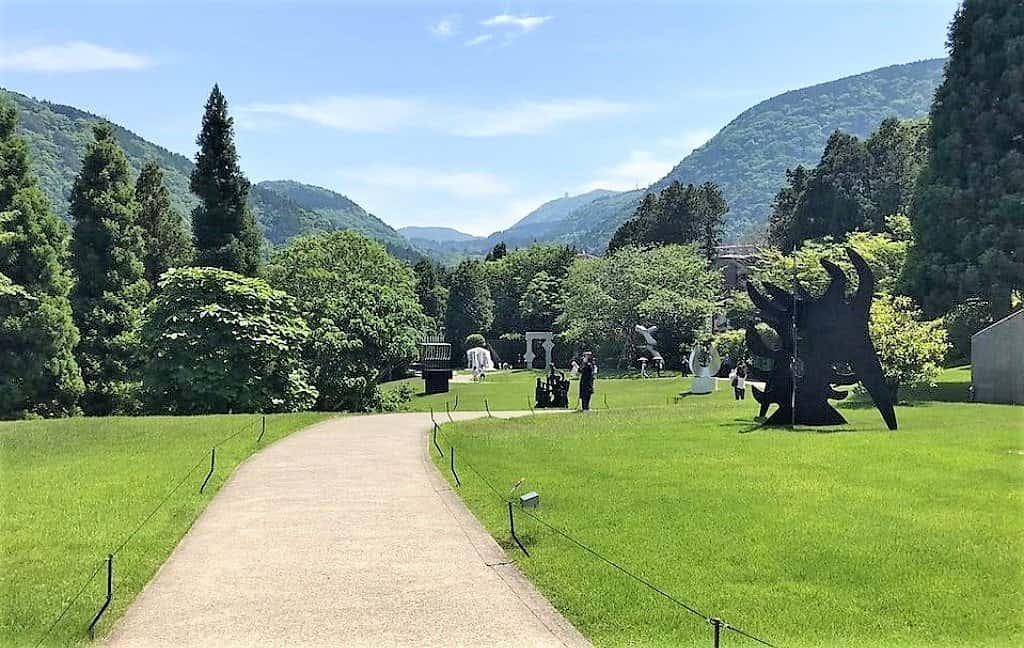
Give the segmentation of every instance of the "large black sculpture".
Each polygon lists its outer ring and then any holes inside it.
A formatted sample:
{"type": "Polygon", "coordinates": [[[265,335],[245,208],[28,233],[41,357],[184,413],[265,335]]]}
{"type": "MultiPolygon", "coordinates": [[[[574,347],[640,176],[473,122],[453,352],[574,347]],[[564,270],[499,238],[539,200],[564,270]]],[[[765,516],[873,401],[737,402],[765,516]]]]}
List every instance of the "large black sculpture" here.
{"type": "Polygon", "coordinates": [[[753,396],[760,404],[762,418],[772,402],[780,407],[765,421],[769,425],[789,425],[793,423],[811,426],[842,424],[847,422],[827,399],[843,400],[848,394],[833,387],[862,382],[890,430],[897,428],[891,393],[884,380],[882,369],[869,335],[868,326],[870,307],[874,290],[874,276],[864,259],[852,248],[845,249],[857,272],[858,288],[852,297],[846,297],[847,276],[839,267],[823,258],[820,262],[832,280],[821,298],[815,298],[794,281],[795,295],[765,281],[763,285],[769,296],[762,295],[749,281],[746,287],[763,320],[778,333],[780,349],[770,348],[750,324],[747,329],[746,340],[752,354],[772,360],[764,391],[752,388],[753,396]],[[794,322],[797,343],[794,347],[794,322]]]}

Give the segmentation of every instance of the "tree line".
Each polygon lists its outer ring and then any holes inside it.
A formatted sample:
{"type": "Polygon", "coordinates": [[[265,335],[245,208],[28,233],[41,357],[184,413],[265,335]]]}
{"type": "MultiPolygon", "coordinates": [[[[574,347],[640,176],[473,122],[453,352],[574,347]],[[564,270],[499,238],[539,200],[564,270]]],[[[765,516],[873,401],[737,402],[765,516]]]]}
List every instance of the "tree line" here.
{"type": "Polygon", "coordinates": [[[54,213],[30,171],[27,144],[15,134],[17,112],[4,102],[0,111],[0,417],[256,411],[291,411],[309,408],[358,410],[386,405],[377,384],[411,359],[426,321],[414,292],[414,273],[379,245],[348,231],[295,239],[284,248],[269,253],[248,205],[249,183],[240,169],[227,102],[215,85],[206,104],[190,186],[199,203],[187,220],[173,208],[158,164],[148,161],[136,179],[109,123],[97,123],[70,196],[71,230],[54,213]]]}

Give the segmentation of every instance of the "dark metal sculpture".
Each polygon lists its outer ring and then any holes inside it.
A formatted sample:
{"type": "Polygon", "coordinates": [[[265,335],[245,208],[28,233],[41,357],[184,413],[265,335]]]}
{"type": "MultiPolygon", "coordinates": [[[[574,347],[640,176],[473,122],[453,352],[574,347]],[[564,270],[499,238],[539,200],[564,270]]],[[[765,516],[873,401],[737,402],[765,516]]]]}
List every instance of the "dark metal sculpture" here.
{"type": "Polygon", "coordinates": [[[419,345],[421,370],[425,385],[424,390],[426,394],[447,393],[449,389],[449,381],[452,377],[451,358],[451,344],[443,342],[441,335],[430,336],[419,345]]]}
{"type": "Polygon", "coordinates": [[[815,298],[794,280],[794,294],[766,282],[762,284],[768,296],[763,295],[748,281],[747,290],[763,320],[778,333],[780,348],[774,349],[767,345],[751,324],[747,329],[746,340],[752,354],[773,360],[764,391],[752,388],[753,396],[760,404],[760,415],[764,417],[771,403],[779,407],[767,420],[767,425],[831,425],[847,423],[845,419],[828,401],[845,399],[847,392],[835,390],[836,386],[852,385],[859,381],[865,386],[890,431],[897,428],[891,393],[884,380],[882,369],[868,332],[869,313],[874,290],[874,276],[864,259],[850,247],[845,250],[858,274],[858,289],[852,297],[846,297],[847,276],[839,267],[823,258],[820,262],[830,277],[831,283],[821,298],[815,298]]]}

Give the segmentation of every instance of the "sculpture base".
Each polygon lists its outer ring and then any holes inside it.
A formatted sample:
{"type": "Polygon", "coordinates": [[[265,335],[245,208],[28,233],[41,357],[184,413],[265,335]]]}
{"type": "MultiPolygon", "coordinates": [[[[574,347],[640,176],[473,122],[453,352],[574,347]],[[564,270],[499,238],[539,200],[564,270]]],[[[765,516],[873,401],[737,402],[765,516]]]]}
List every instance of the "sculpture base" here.
{"type": "Polygon", "coordinates": [[[708,394],[714,391],[715,385],[715,378],[700,376],[693,379],[693,381],[690,392],[692,394],[708,394]]]}

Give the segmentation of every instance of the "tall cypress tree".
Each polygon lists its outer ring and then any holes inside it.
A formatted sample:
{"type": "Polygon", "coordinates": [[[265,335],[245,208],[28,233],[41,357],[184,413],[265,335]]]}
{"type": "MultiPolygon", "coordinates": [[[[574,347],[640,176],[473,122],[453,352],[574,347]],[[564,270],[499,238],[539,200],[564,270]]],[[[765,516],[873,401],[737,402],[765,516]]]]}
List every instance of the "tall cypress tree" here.
{"type": "Polygon", "coordinates": [[[196,164],[191,176],[190,187],[201,203],[193,211],[192,225],[197,252],[196,265],[218,267],[251,276],[257,273],[262,238],[247,202],[250,185],[240,170],[233,132],[233,119],[228,115],[226,98],[215,84],[206,103],[201,132],[197,139],[200,149],[196,156],[196,164]]]}
{"type": "Polygon", "coordinates": [[[15,135],[16,113],[12,106],[0,98],[0,417],[7,418],[29,415],[58,416],[74,413],[83,390],[82,376],[72,351],[78,339],[68,296],[73,283],[68,267],[68,233],[66,225],[54,215],[46,198],[29,169],[27,142],[15,135]]]}
{"type": "Polygon", "coordinates": [[[1024,290],[1024,88],[1024,4],[1019,0],[965,0],[955,15],[948,38],[950,54],[943,82],[937,90],[930,114],[929,157],[915,190],[911,212],[914,237],[905,275],[909,289],[919,297],[929,314],[943,314],[953,305],[973,296],[989,300],[994,316],[1004,315],[1012,308],[1012,294],[1024,290]]]}
{"type": "Polygon", "coordinates": [[[138,221],[143,230],[145,253],[144,261],[146,278],[151,287],[155,287],[160,276],[170,268],[189,265],[194,255],[191,239],[180,214],[172,208],[169,192],[163,182],[163,173],[157,162],[151,160],[144,165],[135,186],[135,197],[139,207],[138,221]]]}
{"type": "Polygon", "coordinates": [[[141,310],[150,289],[144,275],[144,247],[141,227],[137,224],[137,206],[127,158],[118,144],[111,126],[102,122],[94,127],[94,140],[84,156],[82,170],[76,179],[71,193],[70,212],[74,220],[72,244],[72,264],[78,279],[72,298],[75,320],[82,335],[77,354],[85,384],[82,406],[87,414],[101,415],[132,410],[134,406],[134,389],[138,382],[139,329],[141,322],[141,310]]]}

